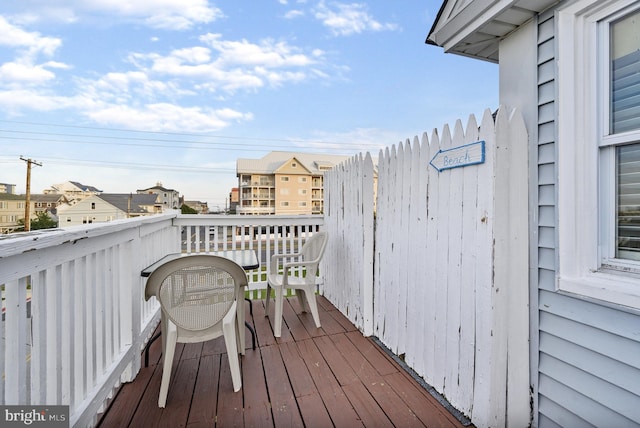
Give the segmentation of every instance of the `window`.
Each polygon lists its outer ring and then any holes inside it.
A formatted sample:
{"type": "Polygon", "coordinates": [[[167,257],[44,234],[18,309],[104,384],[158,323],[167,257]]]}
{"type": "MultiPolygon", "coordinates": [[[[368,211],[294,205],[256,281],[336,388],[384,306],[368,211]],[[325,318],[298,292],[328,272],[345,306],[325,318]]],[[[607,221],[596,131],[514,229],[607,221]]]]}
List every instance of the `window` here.
{"type": "Polygon", "coordinates": [[[562,58],[558,68],[558,233],[559,245],[557,286],[561,290],[640,309],[640,0],[581,0],[570,4],[558,12],[558,58],[562,58]]]}
{"type": "Polygon", "coordinates": [[[93,201],[91,204],[91,209],[94,210],[96,209],[96,205],[93,201]]]}
{"type": "Polygon", "coordinates": [[[282,201],[281,203],[280,201],[280,206],[283,207],[287,207],[289,206],[289,202],[287,201],[282,201]]]}
{"type": "Polygon", "coordinates": [[[289,181],[289,177],[287,176],[281,176],[280,179],[282,182],[287,182],[289,181]]]}
{"type": "Polygon", "coordinates": [[[609,129],[608,136],[620,137],[609,146],[615,147],[614,164],[616,175],[615,193],[616,233],[614,251],[606,256],[626,260],[640,261],[640,137],[639,133],[640,127],[640,11],[636,10],[610,23],[609,61],[608,65],[609,77],[608,101],[609,115],[608,123],[609,129]]]}
{"type": "Polygon", "coordinates": [[[301,183],[306,183],[307,181],[307,177],[303,176],[301,178],[300,176],[298,181],[301,183]]]}
{"type": "Polygon", "coordinates": [[[301,195],[306,195],[307,193],[307,189],[298,189],[298,193],[301,195]]]}
{"type": "Polygon", "coordinates": [[[299,207],[305,207],[307,206],[307,202],[305,201],[299,201],[298,204],[299,207]]]}

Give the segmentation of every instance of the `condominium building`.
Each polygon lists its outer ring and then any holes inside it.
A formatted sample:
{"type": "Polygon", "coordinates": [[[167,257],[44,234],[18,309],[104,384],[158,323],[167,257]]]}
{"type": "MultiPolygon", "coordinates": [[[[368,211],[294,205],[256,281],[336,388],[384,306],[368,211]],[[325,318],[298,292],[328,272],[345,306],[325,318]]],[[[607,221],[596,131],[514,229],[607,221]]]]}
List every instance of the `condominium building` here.
{"type": "Polygon", "coordinates": [[[164,210],[179,209],[184,202],[184,198],[180,196],[180,193],[176,190],[163,187],[162,183],[158,182],[156,186],[145,189],[140,189],[136,191],[139,194],[154,194],[159,195],[162,206],[164,210]]]}
{"type": "Polygon", "coordinates": [[[238,214],[252,215],[259,214],[323,214],[323,199],[324,195],[323,178],[324,172],[349,159],[349,156],[274,151],[259,159],[237,159],[237,173],[239,184],[239,198],[237,210],[238,214]]]}

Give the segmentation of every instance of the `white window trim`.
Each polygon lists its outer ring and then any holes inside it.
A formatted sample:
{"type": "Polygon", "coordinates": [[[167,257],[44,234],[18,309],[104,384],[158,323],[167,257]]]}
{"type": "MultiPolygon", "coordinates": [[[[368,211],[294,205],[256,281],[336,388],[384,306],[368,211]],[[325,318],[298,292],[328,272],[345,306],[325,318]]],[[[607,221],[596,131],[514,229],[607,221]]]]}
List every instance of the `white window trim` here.
{"type": "Polygon", "coordinates": [[[601,90],[595,91],[598,86],[598,55],[597,22],[632,4],[638,0],[581,0],[557,11],[556,20],[557,24],[558,92],[558,165],[558,259],[557,290],[573,293],[629,307],[640,308],[640,275],[599,270],[601,257],[599,244],[600,216],[599,194],[603,190],[596,171],[603,171],[599,167],[599,133],[604,132],[599,128],[607,109],[599,103],[601,90]]]}

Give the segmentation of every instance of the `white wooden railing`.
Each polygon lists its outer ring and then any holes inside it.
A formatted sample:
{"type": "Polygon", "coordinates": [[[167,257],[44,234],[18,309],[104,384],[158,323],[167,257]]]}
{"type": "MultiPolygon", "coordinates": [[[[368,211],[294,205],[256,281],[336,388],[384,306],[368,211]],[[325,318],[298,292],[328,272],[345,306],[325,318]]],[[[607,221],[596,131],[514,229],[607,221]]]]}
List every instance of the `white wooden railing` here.
{"type": "MultiPolygon", "coordinates": [[[[287,251],[300,245],[309,233],[323,226],[323,216],[215,216],[170,214],[161,215],[53,230],[1,236],[0,241],[0,283],[2,298],[2,340],[0,344],[0,368],[2,375],[0,386],[0,405],[69,405],[70,425],[82,427],[94,425],[99,414],[121,383],[131,381],[140,370],[140,353],[159,320],[158,304],[153,300],[148,302],[143,299],[144,280],[139,274],[144,268],[171,252],[209,252],[223,249],[254,248],[262,264],[275,252],[287,251]]],[[[250,287],[254,292],[265,285],[266,271],[257,270],[249,273],[250,287]]]]}
{"type": "Polygon", "coordinates": [[[309,234],[319,229],[324,223],[324,217],[320,215],[305,215],[285,216],[281,215],[261,216],[217,216],[213,222],[211,216],[195,215],[180,215],[175,219],[174,224],[179,227],[182,240],[182,251],[189,253],[212,252],[221,250],[240,249],[254,249],[261,264],[261,269],[249,272],[249,289],[253,298],[261,298],[259,291],[266,289],[266,283],[268,263],[272,254],[289,252],[297,250],[309,234]]]}

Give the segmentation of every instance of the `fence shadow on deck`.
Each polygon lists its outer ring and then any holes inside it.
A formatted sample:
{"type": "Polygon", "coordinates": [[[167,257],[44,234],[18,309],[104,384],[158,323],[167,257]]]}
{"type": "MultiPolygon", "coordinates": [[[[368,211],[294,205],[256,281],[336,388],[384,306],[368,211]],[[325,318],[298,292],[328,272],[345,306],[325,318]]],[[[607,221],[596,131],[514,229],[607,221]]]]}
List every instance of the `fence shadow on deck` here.
{"type": "Polygon", "coordinates": [[[162,372],[160,340],[150,347],[149,367],[143,367],[134,382],[123,385],[100,420],[99,427],[218,426],[288,427],[293,426],[345,427],[362,426],[413,426],[460,427],[468,424],[455,417],[373,340],[365,337],[338,311],[324,298],[318,297],[322,329],[316,329],[311,314],[297,314],[298,304],[294,297],[285,301],[282,337],[276,340],[271,329],[272,314],[268,318],[264,316],[264,300],[253,300],[253,318],[247,309],[247,319],[254,327],[257,337],[257,349],[251,350],[251,337],[247,333],[246,354],[241,360],[243,387],[240,392],[234,394],[223,340],[218,339],[202,344],[177,345],[166,409],[158,409],[157,402],[162,372]]]}

